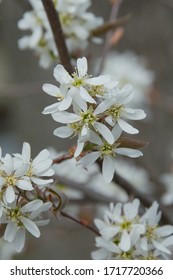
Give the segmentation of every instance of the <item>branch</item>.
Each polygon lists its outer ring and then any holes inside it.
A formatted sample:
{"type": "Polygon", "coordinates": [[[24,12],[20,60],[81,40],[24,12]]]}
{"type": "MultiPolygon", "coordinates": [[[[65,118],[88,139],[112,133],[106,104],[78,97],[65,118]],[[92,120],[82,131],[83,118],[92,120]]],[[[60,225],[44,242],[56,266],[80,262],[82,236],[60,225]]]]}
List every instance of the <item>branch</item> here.
{"type": "Polygon", "coordinates": [[[71,65],[69,53],[67,48],[64,36],[59,18],[59,15],[55,8],[52,0],[42,0],[43,5],[45,9],[50,25],[52,30],[55,42],[59,55],[61,62],[65,69],[71,74],[74,72],[73,69],[72,65],[71,65]]]}
{"type": "Polygon", "coordinates": [[[61,215],[66,218],[71,220],[75,222],[88,229],[97,235],[100,236],[99,232],[95,229],[89,225],[85,222],[77,219],[62,211],[61,210],[61,215]]]}

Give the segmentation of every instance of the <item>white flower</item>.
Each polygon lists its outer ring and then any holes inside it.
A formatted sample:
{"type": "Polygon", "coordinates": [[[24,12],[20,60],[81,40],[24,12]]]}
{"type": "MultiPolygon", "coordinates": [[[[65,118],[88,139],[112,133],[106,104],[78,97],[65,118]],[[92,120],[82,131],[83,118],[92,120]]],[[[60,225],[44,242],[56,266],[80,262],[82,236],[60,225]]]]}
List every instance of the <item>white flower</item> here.
{"type": "Polygon", "coordinates": [[[96,112],[99,113],[103,113],[107,116],[106,120],[111,126],[115,126],[117,124],[119,125],[121,129],[128,133],[133,134],[140,132],[135,128],[126,122],[124,119],[135,120],[140,120],[146,117],[146,115],[143,110],[138,109],[134,109],[126,107],[126,103],[127,104],[132,100],[133,96],[133,89],[130,85],[126,85],[119,91],[117,91],[117,89],[111,91],[107,96],[105,95],[106,99],[102,102],[101,102],[97,108],[96,112]]]}
{"type": "Polygon", "coordinates": [[[148,260],[157,259],[169,259],[171,252],[170,248],[173,247],[173,226],[167,225],[159,226],[160,217],[162,212],[158,212],[158,205],[155,201],[150,208],[146,210],[144,214],[140,217],[139,212],[139,200],[136,199],[131,202],[123,204],[118,203],[114,206],[112,202],[110,205],[110,209],[105,212],[104,221],[96,218],[94,221],[98,229],[99,229],[100,237],[96,237],[96,245],[99,249],[96,251],[92,252],[92,259],[144,259],[148,260]]]}
{"type": "Polygon", "coordinates": [[[138,56],[134,53],[131,51],[127,51],[123,53],[113,52],[109,53],[105,62],[103,73],[105,74],[109,72],[112,78],[116,78],[119,82],[119,86],[121,89],[124,85],[129,83],[132,84],[135,90],[134,97],[132,101],[131,99],[131,104],[136,105],[145,105],[149,104],[149,91],[151,90],[154,80],[154,76],[155,78],[154,72],[148,69],[147,68],[144,59],[138,56]]]}
{"type": "Polygon", "coordinates": [[[107,143],[109,142],[104,141],[94,133],[92,133],[92,137],[90,137],[90,142],[94,143],[98,146],[95,147],[95,151],[89,153],[80,160],[79,163],[80,164],[85,168],[86,168],[92,165],[96,160],[100,158],[103,159],[102,170],[103,176],[106,182],[111,182],[113,178],[116,166],[116,161],[117,155],[124,155],[133,158],[135,158],[143,155],[141,151],[129,148],[117,147],[119,146],[118,139],[120,136],[122,131],[117,125],[112,131],[112,133],[114,137],[114,143],[112,144],[107,143]]]}
{"type": "Polygon", "coordinates": [[[76,72],[71,75],[73,76],[69,75],[69,74],[61,64],[57,65],[54,70],[54,76],[56,80],[60,83],[60,85],[68,89],[68,93],[75,101],[79,106],[82,98],[85,102],[93,103],[97,103],[96,102],[88,92],[86,88],[89,86],[96,86],[100,85],[100,86],[104,85],[110,81],[110,77],[107,75],[102,75],[94,78],[90,77],[87,73],[88,70],[87,59],[85,57],[77,59],[77,65],[76,72]]]}
{"type": "MultiPolygon", "coordinates": [[[[103,23],[103,19],[94,15],[94,14],[87,11],[91,4],[91,2],[87,0],[76,1],[62,0],[54,1],[55,8],[59,14],[59,16],[62,27],[70,54],[74,54],[76,50],[81,50],[86,48],[90,40],[95,42],[97,38],[93,38],[91,31],[103,23]]],[[[59,56],[55,46],[54,39],[47,16],[44,10],[41,0],[28,0],[33,9],[23,14],[23,18],[19,20],[18,24],[18,28],[22,30],[29,30],[32,34],[27,35],[20,39],[18,43],[20,49],[27,49],[25,48],[33,49],[40,58],[39,65],[45,68],[49,67],[53,61],[57,60],[59,56]]]]}
{"type": "Polygon", "coordinates": [[[74,156],[78,156],[81,152],[83,150],[84,144],[86,141],[90,141],[90,138],[92,138],[93,132],[93,130],[97,133],[101,134],[106,141],[110,144],[113,144],[114,140],[114,138],[111,132],[106,125],[105,125],[99,121],[99,115],[95,114],[96,110],[95,111],[91,105],[88,109],[87,106],[87,104],[83,110],[79,109],[75,110],[75,114],[73,113],[63,112],[59,112],[52,114],[53,119],[58,122],[65,124],[67,124],[67,126],[60,127],[55,130],[54,134],[59,137],[64,138],[74,135],[78,135],[78,139],[77,150],[74,156]]]}
{"type": "Polygon", "coordinates": [[[12,158],[8,153],[2,160],[3,163],[0,168],[0,197],[4,197],[5,202],[10,203],[14,201],[15,199],[15,187],[16,187],[22,190],[27,190],[29,191],[33,189],[32,185],[28,179],[23,176],[26,174],[28,168],[28,164],[23,164],[19,166],[16,169],[15,165],[15,160],[16,159],[12,158]]]}
{"type": "Polygon", "coordinates": [[[53,175],[54,171],[51,167],[52,163],[52,159],[50,158],[50,154],[48,150],[46,149],[42,150],[32,161],[31,156],[31,148],[29,144],[29,143],[24,142],[26,143],[23,143],[22,154],[14,154],[17,162],[20,167],[20,164],[27,164],[28,166],[27,170],[25,174],[25,178],[30,181],[41,187],[53,182],[53,179],[44,179],[39,177],[48,177],[53,175]]]}
{"type": "MultiPolygon", "coordinates": [[[[101,235],[101,239],[99,236],[96,240],[96,246],[99,247],[104,248],[104,254],[106,254],[105,248],[107,251],[107,258],[109,250],[109,259],[112,257],[116,259],[133,259],[133,254],[134,252],[133,247],[137,242],[140,237],[145,231],[145,225],[141,224],[139,220],[138,211],[140,203],[138,199],[136,199],[131,203],[125,203],[123,206],[122,203],[117,203],[114,207],[113,203],[110,204],[110,208],[105,214],[104,221],[99,219],[95,219],[94,221],[101,235]]],[[[98,254],[103,253],[103,250],[99,251],[100,252],[94,253],[94,259],[96,256],[95,254],[100,255],[98,254]]]]}
{"type": "Polygon", "coordinates": [[[60,88],[54,85],[50,84],[44,84],[43,86],[43,90],[48,94],[55,97],[56,98],[58,102],[51,104],[53,105],[48,106],[44,109],[43,114],[50,114],[54,113],[58,111],[62,111],[68,109],[72,103],[72,98],[70,95],[66,94],[68,92],[63,88],[60,89],[60,88]]]}
{"type": "Polygon", "coordinates": [[[172,245],[173,247],[173,235],[172,237],[173,231],[173,226],[169,225],[159,226],[159,222],[161,217],[161,212],[159,211],[158,213],[158,210],[159,206],[157,202],[153,202],[152,206],[148,209],[147,209],[145,214],[141,217],[141,222],[143,222],[146,226],[146,230],[144,236],[141,241],[140,244],[142,250],[147,251],[153,248],[162,253],[167,254],[171,254],[171,252],[167,247],[172,245]]]}
{"type": "Polygon", "coordinates": [[[51,206],[50,202],[43,203],[41,200],[37,199],[30,202],[21,207],[19,205],[15,207],[11,208],[7,208],[3,223],[7,223],[7,224],[4,235],[4,240],[14,244],[16,251],[19,252],[23,249],[25,242],[25,230],[29,231],[32,235],[38,238],[40,236],[40,232],[38,226],[45,225],[50,221],[48,220],[43,220],[39,218],[40,213],[44,212],[49,210],[51,206]]]}

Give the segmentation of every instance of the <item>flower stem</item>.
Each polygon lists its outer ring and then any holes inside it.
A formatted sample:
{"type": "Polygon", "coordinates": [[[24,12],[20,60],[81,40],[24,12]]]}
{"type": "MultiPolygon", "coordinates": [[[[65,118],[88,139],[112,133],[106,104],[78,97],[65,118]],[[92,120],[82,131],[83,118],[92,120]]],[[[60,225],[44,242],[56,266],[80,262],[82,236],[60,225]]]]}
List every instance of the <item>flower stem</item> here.
{"type": "Polygon", "coordinates": [[[84,222],[75,218],[68,214],[62,211],[61,210],[61,215],[68,219],[69,219],[75,222],[88,229],[97,235],[100,236],[99,232],[95,229],[84,222]]]}
{"type": "Polygon", "coordinates": [[[45,9],[50,25],[52,30],[55,42],[59,55],[61,62],[65,69],[71,74],[74,72],[70,60],[70,58],[65,39],[62,29],[59,17],[59,15],[55,8],[52,0],[42,0],[43,5],[45,9]]]}

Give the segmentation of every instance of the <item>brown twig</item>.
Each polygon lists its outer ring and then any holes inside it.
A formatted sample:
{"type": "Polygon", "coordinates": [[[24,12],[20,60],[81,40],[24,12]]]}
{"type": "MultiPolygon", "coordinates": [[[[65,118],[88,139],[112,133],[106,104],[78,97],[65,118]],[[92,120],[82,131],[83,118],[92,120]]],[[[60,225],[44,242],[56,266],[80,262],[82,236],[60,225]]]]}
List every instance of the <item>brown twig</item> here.
{"type": "Polygon", "coordinates": [[[42,0],[43,5],[45,9],[50,25],[52,30],[55,42],[59,55],[61,62],[65,69],[71,74],[74,72],[73,69],[72,65],[71,65],[69,53],[67,47],[62,29],[59,17],[59,15],[55,8],[52,0],[42,0]]]}
{"type": "Polygon", "coordinates": [[[66,213],[62,211],[61,210],[61,215],[66,218],[71,220],[75,222],[88,229],[97,235],[100,236],[99,232],[94,228],[89,225],[83,221],[77,219],[66,213]]]}

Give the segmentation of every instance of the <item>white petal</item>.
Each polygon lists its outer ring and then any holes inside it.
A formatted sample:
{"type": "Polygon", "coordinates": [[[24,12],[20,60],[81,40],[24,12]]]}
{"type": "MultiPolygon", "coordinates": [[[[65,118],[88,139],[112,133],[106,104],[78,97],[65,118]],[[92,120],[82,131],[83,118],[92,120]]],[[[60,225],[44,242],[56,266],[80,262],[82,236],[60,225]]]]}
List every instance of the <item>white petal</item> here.
{"type": "Polygon", "coordinates": [[[123,209],[125,216],[127,220],[131,220],[135,218],[137,216],[139,208],[140,202],[138,199],[134,199],[132,203],[131,202],[127,203],[124,204],[123,209]]]}
{"type": "Polygon", "coordinates": [[[58,137],[62,138],[66,138],[70,137],[73,133],[74,132],[73,129],[67,126],[62,126],[64,127],[60,127],[54,130],[53,134],[58,137]]]}
{"type": "Polygon", "coordinates": [[[60,123],[66,124],[76,122],[82,119],[81,118],[79,115],[77,115],[72,113],[64,112],[58,112],[53,114],[52,113],[52,118],[56,121],[60,123]]]}
{"type": "Polygon", "coordinates": [[[115,226],[109,226],[111,227],[106,227],[100,230],[100,232],[104,239],[108,240],[114,237],[119,231],[119,227],[115,226]]]}
{"type": "Polygon", "coordinates": [[[67,95],[59,104],[58,109],[59,111],[63,111],[66,110],[71,106],[72,102],[72,97],[69,95],[67,95]]]}
{"type": "Polygon", "coordinates": [[[135,158],[143,155],[143,153],[141,151],[129,148],[117,148],[116,151],[117,154],[128,156],[132,158],[135,158]]]}
{"type": "Polygon", "coordinates": [[[114,166],[114,161],[111,157],[107,156],[104,156],[103,162],[102,169],[103,176],[106,182],[109,183],[112,181],[114,174],[115,169],[114,166]]]}
{"type": "Polygon", "coordinates": [[[49,156],[50,154],[48,150],[46,149],[45,149],[41,151],[35,158],[32,163],[34,164],[32,165],[35,165],[41,161],[46,160],[49,156]]]}
{"type": "Polygon", "coordinates": [[[28,169],[29,165],[30,164],[22,164],[15,172],[15,174],[14,172],[15,177],[21,177],[25,175],[28,169]]]}
{"type": "Polygon", "coordinates": [[[79,164],[80,164],[84,167],[88,167],[92,165],[100,156],[100,152],[92,152],[88,154],[82,158],[79,162],[79,164]]]}
{"type": "Polygon", "coordinates": [[[122,119],[118,119],[117,121],[119,125],[122,129],[124,131],[130,134],[135,134],[139,133],[139,130],[138,130],[123,120],[122,119]]]}
{"type": "Polygon", "coordinates": [[[87,73],[88,70],[87,59],[84,57],[82,58],[77,59],[77,68],[79,76],[80,77],[84,77],[87,73]]]}
{"type": "Polygon", "coordinates": [[[155,230],[157,235],[161,236],[164,237],[162,236],[167,236],[173,233],[173,226],[169,225],[164,225],[166,226],[162,226],[155,229],[157,230],[155,230]]]}
{"type": "Polygon", "coordinates": [[[162,252],[169,254],[171,254],[171,251],[167,249],[164,245],[159,242],[158,242],[155,240],[152,241],[152,242],[155,247],[162,252]]]}
{"type": "Polygon", "coordinates": [[[72,80],[72,78],[62,65],[57,65],[54,70],[54,76],[57,81],[61,84],[69,84],[72,80]]]}
{"type": "Polygon", "coordinates": [[[97,122],[93,125],[97,132],[98,131],[100,133],[109,144],[113,144],[114,142],[114,138],[111,132],[104,124],[97,122]]]}
{"type": "Polygon", "coordinates": [[[18,180],[16,184],[17,187],[23,190],[27,190],[30,191],[34,189],[30,181],[22,180],[18,180]]]}
{"type": "Polygon", "coordinates": [[[89,140],[90,142],[98,145],[102,145],[103,143],[101,139],[96,133],[91,130],[90,131],[89,140]]]}
{"type": "Polygon", "coordinates": [[[4,240],[9,241],[7,242],[11,242],[13,241],[18,230],[18,228],[16,224],[12,222],[9,222],[6,227],[4,235],[4,240]]]}
{"type": "Polygon", "coordinates": [[[52,160],[50,159],[46,159],[48,160],[41,161],[41,162],[37,164],[33,164],[33,173],[37,175],[38,175],[43,172],[47,170],[51,166],[52,162],[52,160]]]}
{"type": "Polygon", "coordinates": [[[5,195],[6,200],[8,203],[12,203],[15,199],[15,194],[14,190],[12,186],[8,186],[6,190],[5,195]]]}
{"type": "Polygon", "coordinates": [[[53,179],[42,179],[33,177],[31,178],[33,182],[39,186],[43,186],[49,184],[53,182],[53,179]]]}
{"type": "Polygon", "coordinates": [[[80,94],[83,99],[87,102],[92,103],[96,103],[96,102],[91,96],[85,89],[84,87],[80,87],[80,94]]]}
{"type": "Polygon", "coordinates": [[[14,245],[17,252],[21,252],[24,246],[25,242],[25,230],[20,228],[17,233],[13,242],[14,245]]]}
{"type": "Polygon", "coordinates": [[[74,154],[74,157],[78,157],[81,153],[84,147],[84,143],[80,143],[78,140],[77,145],[77,147],[74,154]]]}
{"type": "Polygon", "coordinates": [[[95,85],[103,85],[108,82],[110,81],[110,76],[108,75],[100,75],[100,76],[87,79],[86,81],[88,84],[95,85]]]}
{"type": "Polygon", "coordinates": [[[112,133],[114,137],[114,141],[119,140],[117,139],[121,136],[122,132],[122,129],[118,126],[120,125],[115,125],[111,132],[112,132],[112,133]]]}
{"type": "Polygon", "coordinates": [[[136,120],[140,120],[145,118],[146,116],[145,112],[143,110],[139,109],[134,109],[134,112],[132,112],[134,113],[128,112],[128,108],[125,108],[123,112],[123,117],[128,118],[126,119],[136,120]]]}
{"type": "Polygon", "coordinates": [[[21,211],[22,213],[27,212],[31,212],[37,209],[43,205],[43,201],[38,199],[36,199],[28,203],[21,208],[21,211]]]}
{"type": "Polygon", "coordinates": [[[40,232],[38,228],[33,221],[30,220],[24,217],[21,217],[21,221],[27,230],[33,235],[38,238],[40,236],[40,232]]]}
{"type": "Polygon", "coordinates": [[[120,243],[119,242],[119,246],[121,249],[122,250],[126,252],[130,250],[131,246],[131,242],[129,234],[125,231],[123,231],[120,243]]]}
{"type": "Polygon", "coordinates": [[[105,100],[98,105],[94,112],[94,114],[99,114],[106,111],[106,110],[110,108],[110,106],[114,103],[111,99],[107,99],[105,100]]]}
{"type": "Polygon", "coordinates": [[[50,84],[45,83],[42,88],[43,90],[44,91],[48,94],[54,97],[62,97],[61,91],[60,90],[57,86],[50,84]]]}
{"type": "Polygon", "coordinates": [[[25,163],[26,161],[26,163],[30,162],[31,156],[31,148],[29,143],[24,142],[23,144],[22,153],[22,157],[25,163]]]}
{"type": "Polygon", "coordinates": [[[54,103],[44,108],[43,112],[41,113],[46,114],[52,114],[56,112],[57,110],[58,112],[59,106],[59,102],[55,103],[54,103]]]}

